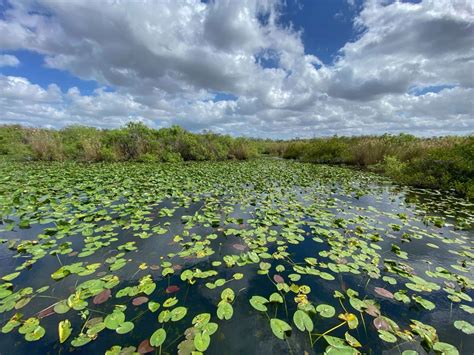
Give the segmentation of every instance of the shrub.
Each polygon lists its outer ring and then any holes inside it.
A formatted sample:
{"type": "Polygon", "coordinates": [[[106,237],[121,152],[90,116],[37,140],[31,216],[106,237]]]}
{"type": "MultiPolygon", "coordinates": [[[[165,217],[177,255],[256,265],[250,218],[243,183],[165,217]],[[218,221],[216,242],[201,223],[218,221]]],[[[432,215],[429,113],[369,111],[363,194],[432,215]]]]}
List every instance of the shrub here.
{"type": "Polygon", "coordinates": [[[33,155],[33,158],[39,160],[51,161],[56,160],[63,160],[64,157],[62,144],[57,131],[34,129],[30,131],[27,139],[33,155]]]}

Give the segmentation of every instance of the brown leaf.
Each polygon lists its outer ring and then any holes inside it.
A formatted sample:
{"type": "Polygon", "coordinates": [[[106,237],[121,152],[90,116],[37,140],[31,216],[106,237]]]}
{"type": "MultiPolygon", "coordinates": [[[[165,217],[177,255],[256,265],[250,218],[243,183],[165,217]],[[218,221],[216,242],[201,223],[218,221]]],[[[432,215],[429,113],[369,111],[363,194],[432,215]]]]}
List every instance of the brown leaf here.
{"type": "Polygon", "coordinates": [[[54,305],[53,305],[49,307],[40,311],[37,315],[37,316],[39,319],[47,317],[53,314],[55,314],[54,307],[54,305]]]}
{"type": "Polygon", "coordinates": [[[237,244],[232,244],[232,247],[237,250],[242,251],[246,250],[246,245],[240,244],[235,243],[237,244]]]}
{"type": "Polygon", "coordinates": [[[365,310],[366,313],[374,317],[376,317],[380,316],[380,311],[375,305],[371,304],[369,304],[365,310]]]}
{"type": "Polygon", "coordinates": [[[381,330],[390,330],[390,326],[388,322],[382,317],[378,317],[373,320],[373,323],[376,329],[381,330]]]}
{"type": "Polygon", "coordinates": [[[148,298],[144,296],[139,296],[141,297],[137,297],[132,300],[132,304],[135,306],[139,306],[147,302],[148,302],[149,299],[148,298]]]}
{"type": "Polygon", "coordinates": [[[179,286],[175,285],[171,285],[167,287],[165,291],[168,294],[170,294],[178,292],[180,290],[179,286]]]}
{"type": "Polygon", "coordinates": [[[374,290],[377,294],[383,297],[384,297],[388,298],[393,299],[394,297],[393,293],[383,288],[379,287],[375,287],[374,290]]]}
{"type": "Polygon", "coordinates": [[[101,304],[107,301],[111,296],[111,291],[110,289],[106,289],[94,297],[93,302],[95,305],[101,304]]]}
{"type": "Polygon", "coordinates": [[[155,348],[150,345],[149,339],[146,339],[142,341],[138,347],[138,353],[141,354],[145,354],[151,352],[155,350],[155,348]]]}
{"type": "Polygon", "coordinates": [[[274,281],[277,283],[283,283],[285,282],[283,277],[281,275],[275,274],[273,277],[274,281]]]}

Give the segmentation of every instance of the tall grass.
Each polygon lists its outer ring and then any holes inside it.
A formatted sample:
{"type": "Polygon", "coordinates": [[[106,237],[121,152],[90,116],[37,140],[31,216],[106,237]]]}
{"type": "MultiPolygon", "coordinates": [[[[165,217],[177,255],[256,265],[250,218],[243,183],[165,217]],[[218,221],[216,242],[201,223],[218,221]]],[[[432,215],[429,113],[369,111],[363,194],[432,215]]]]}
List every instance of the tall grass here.
{"type": "Polygon", "coordinates": [[[414,186],[452,190],[470,199],[474,199],[474,136],[460,137],[455,136],[431,138],[419,138],[406,134],[394,135],[355,137],[335,137],[293,141],[285,143],[281,157],[315,163],[343,164],[363,167],[383,173],[398,182],[414,186]]]}
{"type": "Polygon", "coordinates": [[[343,164],[366,168],[382,173],[401,183],[415,186],[453,190],[470,199],[474,199],[474,136],[458,137],[418,138],[409,134],[353,137],[337,137],[282,141],[235,138],[210,132],[198,134],[191,133],[178,126],[156,130],[139,123],[130,123],[120,129],[101,130],[90,127],[72,126],[59,130],[28,128],[16,125],[0,126],[0,154],[15,159],[44,160],[71,160],[87,162],[108,161],[127,161],[160,162],[219,160],[233,159],[244,160],[263,155],[268,155],[314,163],[343,164]]]}
{"type": "Polygon", "coordinates": [[[50,161],[55,160],[71,160],[87,162],[110,161],[171,161],[192,160],[199,161],[210,160],[214,161],[230,159],[246,160],[258,156],[264,147],[261,141],[252,139],[238,138],[208,132],[200,134],[191,133],[178,126],[156,130],[148,127],[143,124],[132,122],[119,129],[101,130],[92,127],[72,126],[59,130],[29,128],[16,125],[8,125],[0,126],[0,155],[4,155],[19,159],[50,161]]]}

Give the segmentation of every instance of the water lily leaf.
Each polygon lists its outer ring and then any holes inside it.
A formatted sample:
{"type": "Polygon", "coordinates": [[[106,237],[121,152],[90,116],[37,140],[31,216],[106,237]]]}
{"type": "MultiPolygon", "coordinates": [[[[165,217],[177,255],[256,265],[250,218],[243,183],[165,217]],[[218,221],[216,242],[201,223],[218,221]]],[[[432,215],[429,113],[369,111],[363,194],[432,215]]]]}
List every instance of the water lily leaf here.
{"type": "Polygon", "coordinates": [[[285,282],[283,277],[281,275],[277,274],[276,273],[273,277],[274,281],[277,283],[283,283],[285,282]]]}
{"type": "Polygon", "coordinates": [[[336,311],[334,307],[330,305],[325,304],[321,304],[316,307],[316,310],[322,317],[327,318],[331,318],[335,315],[336,311]]]}
{"type": "Polygon", "coordinates": [[[266,310],[267,312],[267,307],[264,305],[269,302],[266,298],[259,296],[252,296],[250,300],[249,301],[252,307],[259,311],[265,312],[266,310]]]}
{"type": "Polygon", "coordinates": [[[134,324],[131,322],[124,322],[120,324],[115,330],[118,334],[125,334],[129,332],[134,329],[134,324]]]}
{"type": "Polygon", "coordinates": [[[150,341],[149,339],[144,339],[139,345],[137,350],[139,354],[146,354],[155,351],[155,348],[151,346],[150,341]]]}
{"type": "Polygon", "coordinates": [[[380,339],[384,340],[386,342],[393,343],[397,342],[397,340],[396,336],[389,332],[385,330],[379,329],[378,331],[380,339]]]}
{"type": "Polygon", "coordinates": [[[61,344],[65,342],[71,334],[72,332],[71,322],[70,321],[66,319],[67,320],[60,321],[58,325],[58,329],[59,339],[61,344]]]}
{"type": "Polygon", "coordinates": [[[54,312],[58,314],[62,314],[67,313],[70,309],[70,307],[68,305],[66,300],[64,300],[59,302],[54,305],[54,312]]]}
{"type": "Polygon", "coordinates": [[[19,309],[23,308],[25,306],[31,301],[31,297],[25,297],[27,298],[23,298],[16,302],[14,307],[18,310],[19,309]]]}
{"type": "Polygon", "coordinates": [[[161,304],[153,301],[149,301],[148,305],[148,309],[153,313],[157,311],[159,309],[160,305],[161,304]]]}
{"type": "Polygon", "coordinates": [[[202,332],[197,332],[194,338],[194,346],[195,346],[197,350],[202,352],[206,351],[210,344],[210,338],[209,334],[202,332]]]}
{"type": "Polygon", "coordinates": [[[21,319],[23,315],[20,313],[15,313],[6,324],[2,327],[1,332],[5,334],[11,332],[12,330],[20,325],[21,325],[21,319]]]}
{"type": "Polygon", "coordinates": [[[474,314],[474,307],[472,307],[468,305],[461,305],[460,308],[464,310],[466,312],[470,314],[474,314]]]}
{"type": "Polygon", "coordinates": [[[37,318],[33,317],[29,318],[21,325],[21,326],[18,331],[19,331],[20,334],[26,334],[34,331],[39,325],[39,321],[37,318]]]}
{"type": "Polygon", "coordinates": [[[210,320],[211,319],[211,315],[208,313],[202,313],[197,315],[193,318],[192,323],[197,329],[201,328],[207,324],[210,320]]]}
{"type": "Polygon", "coordinates": [[[233,276],[233,277],[235,280],[239,280],[243,278],[244,276],[244,274],[240,273],[235,273],[233,276]]]}
{"type": "Polygon", "coordinates": [[[436,307],[434,303],[421,297],[422,296],[412,296],[413,299],[424,308],[428,310],[432,310],[436,307]]]}
{"type": "Polygon", "coordinates": [[[337,349],[346,347],[345,340],[340,338],[334,337],[335,336],[324,335],[324,338],[328,344],[337,349]]]}
{"type": "Polygon", "coordinates": [[[271,302],[282,303],[284,302],[283,298],[280,294],[275,292],[270,295],[269,300],[271,302]]]}
{"type": "Polygon", "coordinates": [[[234,298],[235,298],[235,294],[233,290],[229,288],[227,288],[223,290],[221,294],[221,299],[226,301],[227,302],[233,302],[234,298]]]}
{"type": "Polygon", "coordinates": [[[178,321],[185,317],[187,313],[187,308],[185,307],[178,307],[171,310],[171,320],[174,321],[178,321]]]}
{"type": "Polygon", "coordinates": [[[150,339],[150,345],[154,347],[158,347],[162,345],[164,342],[166,338],[166,333],[165,329],[161,328],[159,329],[157,329],[152,335],[150,339]]]}
{"type": "Polygon", "coordinates": [[[469,335],[474,334],[474,325],[464,320],[458,320],[454,322],[454,327],[469,335]]]}
{"type": "Polygon", "coordinates": [[[232,244],[232,247],[237,250],[242,251],[246,250],[247,246],[242,244],[232,244]]]}
{"type": "Polygon", "coordinates": [[[358,324],[358,319],[356,315],[352,313],[345,313],[339,315],[338,318],[346,321],[348,325],[349,329],[353,329],[357,328],[358,324]]]}
{"type": "Polygon", "coordinates": [[[438,342],[433,345],[433,349],[443,355],[459,355],[459,350],[458,352],[457,348],[450,344],[442,342],[438,342]]]}
{"type": "Polygon", "coordinates": [[[25,334],[25,340],[30,341],[28,342],[36,341],[42,338],[45,334],[45,330],[42,326],[38,325],[31,331],[25,334]]]}
{"type": "Polygon", "coordinates": [[[222,319],[228,320],[232,318],[233,312],[233,308],[231,304],[224,302],[223,302],[218,306],[217,311],[217,315],[219,319],[224,320],[222,319]]]}
{"type": "Polygon", "coordinates": [[[64,266],[63,266],[52,274],[51,273],[51,278],[53,278],[55,280],[59,280],[67,276],[71,273],[69,269],[64,266]]]}
{"type": "Polygon", "coordinates": [[[163,304],[163,307],[171,307],[178,303],[178,299],[175,297],[170,297],[172,298],[168,298],[163,304]]]}
{"type": "Polygon", "coordinates": [[[395,298],[394,297],[393,293],[383,288],[379,287],[375,287],[374,289],[375,293],[376,293],[381,296],[384,297],[391,299],[395,298]]]}
{"type": "Polygon", "coordinates": [[[346,331],[345,336],[346,341],[350,346],[355,347],[360,347],[362,346],[360,342],[354,337],[347,332],[346,331]]]}
{"type": "Polygon", "coordinates": [[[293,320],[295,324],[300,331],[307,331],[312,332],[314,327],[313,322],[307,313],[301,310],[297,310],[294,314],[293,316],[293,320]]]}
{"type": "Polygon", "coordinates": [[[292,329],[290,325],[284,321],[276,318],[272,318],[270,321],[270,325],[273,333],[276,337],[282,340],[284,340],[285,336],[286,333],[291,331],[292,329]]]}
{"type": "Polygon", "coordinates": [[[125,322],[125,315],[122,311],[114,310],[113,312],[105,317],[104,322],[105,325],[108,329],[115,330],[123,323],[125,322]]]}
{"type": "Polygon", "coordinates": [[[148,298],[144,296],[139,296],[141,297],[137,297],[132,300],[132,304],[135,306],[139,306],[143,304],[148,302],[149,300],[148,298]]]}
{"type": "Polygon", "coordinates": [[[111,296],[111,291],[110,289],[106,289],[94,297],[93,302],[93,304],[97,304],[95,305],[101,304],[107,301],[111,296]]]}
{"type": "Polygon", "coordinates": [[[179,286],[175,285],[171,285],[167,287],[165,291],[168,294],[172,294],[178,292],[180,290],[179,286]]]}
{"type": "Polygon", "coordinates": [[[364,310],[366,313],[374,317],[376,317],[380,316],[380,311],[378,307],[376,305],[372,304],[367,304],[366,302],[366,307],[364,310]]]}
{"type": "Polygon", "coordinates": [[[387,320],[383,317],[381,317],[379,316],[373,320],[373,323],[376,329],[381,330],[390,330],[391,328],[387,320]]]}
{"type": "Polygon", "coordinates": [[[331,281],[335,280],[335,278],[332,274],[325,272],[321,272],[320,271],[319,276],[322,278],[326,280],[331,281]]]}
{"type": "Polygon", "coordinates": [[[174,269],[170,267],[167,267],[162,270],[162,276],[165,277],[168,275],[172,275],[174,273],[174,269]]]}
{"type": "Polygon", "coordinates": [[[170,321],[171,317],[171,311],[169,310],[162,310],[158,316],[158,321],[161,323],[165,323],[169,321],[170,321]]]}
{"type": "Polygon", "coordinates": [[[84,334],[81,333],[80,335],[71,341],[71,345],[75,347],[80,347],[85,345],[89,343],[92,339],[84,334]]]}
{"type": "Polygon", "coordinates": [[[2,277],[2,280],[7,281],[11,281],[18,277],[20,274],[20,272],[15,272],[10,274],[9,274],[2,277]]]}

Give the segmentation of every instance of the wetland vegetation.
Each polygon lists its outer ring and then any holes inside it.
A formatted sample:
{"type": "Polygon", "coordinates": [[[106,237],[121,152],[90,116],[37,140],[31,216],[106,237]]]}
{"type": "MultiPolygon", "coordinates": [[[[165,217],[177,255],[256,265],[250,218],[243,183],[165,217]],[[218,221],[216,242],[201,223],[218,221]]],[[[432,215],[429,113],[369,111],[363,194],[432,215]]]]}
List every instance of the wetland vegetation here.
{"type": "Polygon", "coordinates": [[[209,132],[198,134],[189,132],[178,126],[154,130],[141,123],[130,123],[119,129],[102,130],[92,127],[70,126],[60,130],[29,128],[16,125],[8,125],[0,126],[0,156],[19,161],[31,160],[48,161],[109,162],[128,161],[153,162],[247,160],[263,156],[274,156],[306,162],[353,166],[377,172],[389,177],[400,184],[453,191],[460,195],[472,200],[474,196],[474,136],[458,137],[419,138],[408,134],[358,137],[338,137],[290,140],[289,141],[239,138],[209,132]]]}
{"type": "Polygon", "coordinates": [[[89,164],[72,161],[51,162],[3,160],[0,164],[0,271],[0,349],[6,353],[104,353],[108,354],[157,353],[262,354],[266,353],[351,354],[467,354],[474,348],[472,316],[474,312],[472,270],[474,263],[472,223],[474,219],[474,204],[449,192],[402,187],[373,172],[280,159],[265,158],[245,161],[177,162],[103,162],[89,164]]]}

